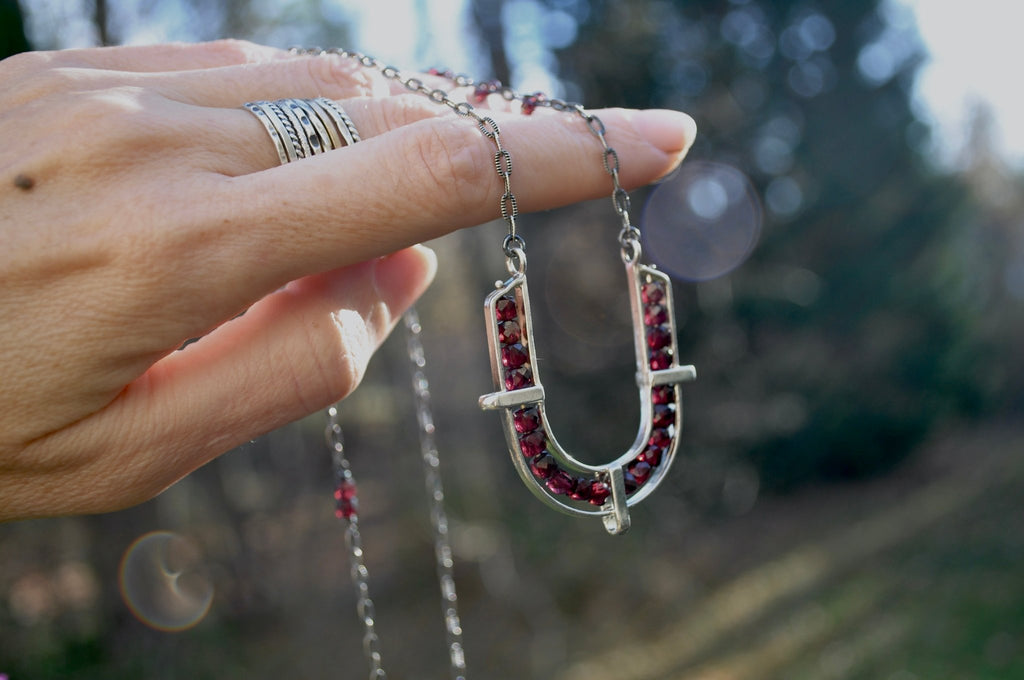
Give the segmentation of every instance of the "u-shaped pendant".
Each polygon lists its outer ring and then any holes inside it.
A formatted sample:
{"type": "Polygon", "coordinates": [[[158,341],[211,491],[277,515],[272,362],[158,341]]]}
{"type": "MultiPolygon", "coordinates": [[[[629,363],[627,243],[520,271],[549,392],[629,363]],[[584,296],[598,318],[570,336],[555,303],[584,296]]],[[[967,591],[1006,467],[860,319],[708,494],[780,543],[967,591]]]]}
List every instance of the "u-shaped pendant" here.
{"type": "Polygon", "coordinates": [[[530,300],[525,271],[525,255],[517,249],[515,260],[510,259],[511,278],[497,284],[497,289],[486,297],[485,306],[492,372],[498,391],[480,397],[480,408],[500,411],[513,464],[529,489],[548,506],[575,516],[601,516],[609,534],[624,533],[630,524],[628,508],[646,498],[663,480],[676,454],[682,423],[680,384],[697,378],[693,365],[679,366],[671,286],[668,276],[649,265],[641,265],[632,258],[624,258],[629,287],[641,412],[638,435],[629,450],[607,465],[595,466],[579,462],[557,442],[546,415],[545,393],[541,380],[531,320],[530,300]]]}

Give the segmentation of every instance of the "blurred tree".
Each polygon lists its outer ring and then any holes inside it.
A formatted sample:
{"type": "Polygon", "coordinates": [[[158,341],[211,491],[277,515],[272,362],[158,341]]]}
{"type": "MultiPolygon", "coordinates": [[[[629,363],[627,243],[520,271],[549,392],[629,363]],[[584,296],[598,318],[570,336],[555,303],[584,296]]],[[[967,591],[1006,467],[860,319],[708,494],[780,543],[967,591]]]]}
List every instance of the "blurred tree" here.
{"type": "Polygon", "coordinates": [[[21,10],[16,0],[0,0],[0,59],[29,50],[29,45],[24,30],[21,10]]]}
{"type": "MultiPolygon", "coordinates": [[[[701,379],[688,403],[691,451],[712,453],[726,460],[753,460],[769,486],[784,487],[820,477],[855,477],[885,469],[902,459],[944,418],[976,415],[991,404],[992,355],[976,335],[980,307],[974,268],[981,265],[961,246],[976,206],[960,178],[935,174],[917,151],[927,131],[912,113],[909,91],[922,51],[915,30],[889,2],[663,1],[544,0],[548,12],[568,12],[578,23],[578,39],[557,53],[560,77],[587,102],[635,107],[665,107],[685,109],[697,118],[701,136],[689,157],[734,165],[748,176],[762,198],[766,217],[763,239],[747,264],[724,279],[681,291],[698,313],[692,316],[682,354],[701,368],[701,379]]],[[[580,392],[601,390],[602,375],[580,384],[580,392]]],[[[533,239],[556,238],[545,230],[533,239]]]]}

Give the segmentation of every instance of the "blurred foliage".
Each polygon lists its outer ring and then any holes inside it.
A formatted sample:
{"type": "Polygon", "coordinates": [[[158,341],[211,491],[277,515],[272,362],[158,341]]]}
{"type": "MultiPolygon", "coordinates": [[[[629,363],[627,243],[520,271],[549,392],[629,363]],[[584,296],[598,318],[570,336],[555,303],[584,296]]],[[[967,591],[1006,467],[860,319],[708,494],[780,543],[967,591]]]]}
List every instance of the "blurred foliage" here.
{"type": "MultiPolygon", "coordinates": [[[[1019,557],[1019,540],[1001,542],[999,517],[1019,517],[1019,469],[999,494],[969,496],[993,554],[957,569],[944,524],[918,537],[923,524],[889,525],[888,510],[940,472],[906,468],[855,490],[837,486],[815,496],[814,480],[862,477],[892,468],[945,424],[1024,410],[1024,355],[1016,351],[1024,325],[1024,202],[1021,182],[998,161],[980,113],[968,172],[953,176],[934,172],[923,153],[929,132],[914,116],[907,92],[922,54],[915,36],[886,1],[475,0],[470,13],[496,75],[517,81],[530,58],[552,70],[568,96],[594,106],[662,106],[690,111],[701,129],[689,160],[729,164],[747,175],[764,206],[763,239],[745,265],[719,280],[677,285],[683,360],[698,366],[699,381],[683,388],[687,422],[677,468],[652,500],[637,508],[631,533],[611,540],[597,524],[559,517],[527,496],[508,464],[496,419],[476,411],[476,394],[490,390],[479,305],[493,278],[502,275],[500,223],[458,233],[436,244],[446,265],[420,306],[450,508],[470,668],[487,677],[562,677],[567,666],[610,647],[627,659],[690,611],[719,614],[718,591],[752,578],[755,595],[772,582],[770,560],[806,556],[805,543],[825,553],[861,535],[855,522],[882,506],[874,526],[904,547],[840,561],[868,567],[869,575],[794,586],[798,594],[750,615],[749,629],[728,627],[697,659],[789,630],[775,621],[804,596],[838,610],[829,634],[838,641],[858,622],[861,584],[898,593],[915,618],[941,620],[929,597],[906,589],[924,572],[937,592],[955,580],[972,593],[1019,557]],[[769,498],[744,520],[764,487],[793,491],[793,508],[769,498]],[[529,5],[537,24],[510,25],[529,5]]],[[[140,508],[110,515],[0,526],[0,671],[22,678],[363,677],[361,651],[340,533],[330,510],[328,463],[316,416],[227,454],[140,508]],[[190,632],[170,636],[150,629],[125,610],[114,576],[126,546],[156,527],[181,532],[201,545],[218,592],[210,616],[190,632]]],[[[611,209],[606,200],[522,219],[554,427],[567,447],[602,460],[632,442],[636,426],[631,340],[611,209]]],[[[390,675],[416,679],[445,664],[402,339],[384,346],[362,386],[342,407],[346,440],[362,493],[361,521],[390,675]]],[[[90,33],[117,42],[159,9],[178,22],[172,36],[199,40],[229,35],[277,44],[346,45],[354,34],[337,2],[140,2],[78,5],[37,0],[25,4],[41,48],[61,47],[61,29],[104,16],[107,25],[90,33]]],[[[948,607],[966,606],[963,647],[995,643],[1000,669],[1017,669],[1018,612],[1022,594],[1019,579],[999,579],[1003,598],[960,598],[948,607]]],[[[950,637],[912,623],[905,667],[933,678],[950,637]]],[[[1003,439],[956,454],[971,464],[944,464],[958,482],[1003,439]]],[[[871,677],[909,678],[894,660],[871,677]]],[[[974,652],[964,651],[949,666],[968,673],[974,652]]],[[[974,515],[956,521],[957,536],[971,537],[974,515]]],[[[699,617],[685,635],[698,639],[708,620],[699,617]]],[[[755,608],[756,596],[730,599],[755,608]]]]}
{"type": "MultiPolygon", "coordinates": [[[[764,200],[766,220],[762,240],[747,263],[722,280],[681,288],[690,319],[681,354],[699,367],[700,382],[687,390],[691,429],[686,439],[724,459],[750,459],[768,487],[787,488],[818,478],[854,478],[892,468],[941,423],[990,413],[1021,387],[1020,378],[1006,380],[1005,363],[1015,355],[1013,335],[986,336],[982,319],[992,315],[1020,318],[1021,301],[1008,295],[999,278],[1014,250],[1001,251],[1008,234],[984,227],[986,210],[961,176],[937,174],[921,155],[929,132],[912,113],[909,89],[923,53],[914,30],[898,20],[899,7],[887,2],[668,2],[661,0],[618,2],[548,0],[549,10],[571,12],[579,21],[578,39],[557,53],[560,76],[587,101],[607,105],[678,108],[694,114],[701,134],[689,158],[727,163],[744,171],[764,200]]],[[[596,374],[581,390],[599,391],[603,377],[596,374]]]]}
{"type": "Polygon", "coordinates": [[[29,45],[24,30],[21,12],[20,8],[16,0],[0,0],[0,58],[2,58],[29,50],[29,45]]]}

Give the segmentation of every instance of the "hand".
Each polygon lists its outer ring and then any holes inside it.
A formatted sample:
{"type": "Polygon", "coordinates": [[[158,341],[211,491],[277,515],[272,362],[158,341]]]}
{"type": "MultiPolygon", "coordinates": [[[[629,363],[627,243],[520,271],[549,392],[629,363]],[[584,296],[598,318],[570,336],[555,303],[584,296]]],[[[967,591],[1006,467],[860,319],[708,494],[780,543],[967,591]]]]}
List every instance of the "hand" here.
{"type": "MultiPolygon", "coordinates": [[[[472,123],[421,96],[401,92],[378,74],[339,56],[302,57],[234,40],[206,44],[111,48],[23,54],[0,63],[0,277],[0,376],[0,520],[57,514],[108,511],[146,500],[225,450],[346,396],[356,387],[369,358],[402,313],[427,287],[437,265],[431,252],[413,244],[495,218],[502,189],[493,166],[493,148],[472,123]],[[260,121],[240,106],[248,100],[317,96],[340,100],[364,138],[360,144],[282,166],[260,121]],[[188,338],[202,338],[177,351],[188,338]]],[[[574,117],[563,114],[525,116],[494,111],[517,169],[513,186],[523,212],[606,195],[610,188],[595,141],[574,117]]],[[[628,188],[650,182],[678,165],[693,139],[693,121],[678,112],[599,111],[622,162],[622,183],[628,188]]]]}

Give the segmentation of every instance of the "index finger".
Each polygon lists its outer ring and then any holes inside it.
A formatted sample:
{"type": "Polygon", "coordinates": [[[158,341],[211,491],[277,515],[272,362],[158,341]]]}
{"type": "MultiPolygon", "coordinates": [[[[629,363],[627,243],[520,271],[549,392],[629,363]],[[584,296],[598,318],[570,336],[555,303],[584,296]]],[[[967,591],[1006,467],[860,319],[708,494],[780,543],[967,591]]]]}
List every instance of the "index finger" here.
{"type": "MultiPolygon", "coordinates": [[[[181,278],[199,282],[220,281],[223,293],[244,296],[235,303],[244,303],[299,277],[374,258],[441,235],[500,217],[499,200],[506,189],[496,170],[495,146],[478,131],[472,120],[452,115],[413,122],[353,146],[269,170],[213,183],[200,201],[210,209],[203,222],[217,224],[216,238],[209,238],[211,229],[200,224],[204,238],[195,238],[186,231],[175,233],[199,253],[186,259],[198,269],[181,278]],[[203,270],[212,264],[217,271],[203,270]]],[[[602,147],[578,117],[551,115],[534,118],[496,112],[502,141],[512,159],[511,182],[518,206],[524,212],[550,208],[612,194],[612,182],[604,167],[602,147]]],[[[672,111],[634,111],[615,109],[598,112],[606,127],[608,139],[620,158],[622,186],[630,188],[646,184],[668,173],[680,162],[694,139],[695,125],[687,115],[672,111]]]]}

